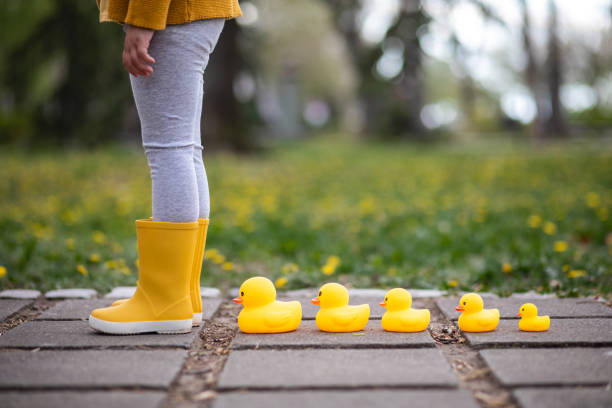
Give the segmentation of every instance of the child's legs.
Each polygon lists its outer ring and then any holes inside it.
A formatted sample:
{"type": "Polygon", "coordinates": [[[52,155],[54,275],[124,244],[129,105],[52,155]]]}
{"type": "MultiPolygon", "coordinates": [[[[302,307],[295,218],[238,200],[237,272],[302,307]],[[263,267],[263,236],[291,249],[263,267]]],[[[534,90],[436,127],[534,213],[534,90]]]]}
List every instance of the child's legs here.
{"type": "Polygon", "coordinates": [[[153,196],[153,219],[157,221],[180,222],[194,222],[200,216],[198,179],[194,158],[194,130],[199,121],[201,110],[203,72],[223,26],[223,20],[200,20],[189,24],[169,26],[164,30],[155,32],[148,52],[155,58],[154,71],[149,77],[130,77],[135,100],[141,123],[143,143],[151,171],[153,196]]]}
{"type": "MultiPolygon", "coordinates": [[[[205,219],[209,218],[210,208],[210,203],[209,190],[207,176],[202,156],[203,149],[201,139],[201,131],[200,122],[201,114],[199,114],[194,127],[194,140],[193,159],[195,168],[199,200],[199,218],[205,219]]],[[[200,92],[198,113],[202,111],[203,91],[203,82],[199,85],[200,92]]]]}

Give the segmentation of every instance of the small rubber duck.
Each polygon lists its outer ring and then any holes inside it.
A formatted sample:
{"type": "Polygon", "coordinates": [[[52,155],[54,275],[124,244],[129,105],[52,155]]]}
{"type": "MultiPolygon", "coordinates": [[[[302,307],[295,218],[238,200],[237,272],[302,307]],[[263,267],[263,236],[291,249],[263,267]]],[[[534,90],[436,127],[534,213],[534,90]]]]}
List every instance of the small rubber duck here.
{"type": "Polygon", "coordinates": [[[498,309],[483,309],[484,305],[482,297],[475,293],[469,293],[462,296],[456,310],[462,312],[458,320],[458,324],[460,329],[466,332],[486,332],[495,330],[499,322],[500,314],[498,309]]]}
{"type": "Polygon", "coordinates": [[[538,316],[537,313],[538,313],[536,305],[529,303],[524,303],[517,314],[521,318],[519,322],[519,329],[523,331],[529,331],[533,332],[538,331],[546,331],[550,326],[550,320],[549,316],[538,316]]]}
{"type": "Polygon", "coordinates": [[[425,330],[430,322],[430,311],[427,309],[411,309],[412,297],[409,291],[402,288],[395,288],[390,290],[386,293],[384,301],[380,303],[380,306],[387,308],[387,312],[383,315],[381,323],[384,330],[394,332],[419,332],[425,330]]]}
{"type": "Polygon", "coordinates": [[[349,306],[349,297],[348,290],[343,286],[337,283],[327,283],[320,288],[317,296],[310,302],[321,307],[316,316],[316,322],[317,326],[321,331],[330,332],[354,332],[362,330],[368,322],[370,311],[369,305],[365,304],[354,306],[349,306]]]}
{"type": "Polygon", "coordinates": [[[302,314],[302,310],[300,302],[296,301],[285,302],[276,300],[276,290],[273,283],[268,279],[264,277],[254,277],[244,281],[240,288],[240,295],[232,300],[245,306],[241,311],[238,317],[238,325],[241,331],[245,333],[279,333],[288,332],[296,330],[301,322],[302,314]]]}

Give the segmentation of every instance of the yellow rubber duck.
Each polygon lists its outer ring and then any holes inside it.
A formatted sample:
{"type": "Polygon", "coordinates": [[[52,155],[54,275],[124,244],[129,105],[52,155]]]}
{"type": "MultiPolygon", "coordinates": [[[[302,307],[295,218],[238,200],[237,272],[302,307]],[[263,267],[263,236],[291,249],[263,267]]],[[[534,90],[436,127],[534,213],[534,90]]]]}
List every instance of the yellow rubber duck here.
{"type": "Polygon", "coordinates": [[[486,332],[495,330],[499,322],[500,314],[498,309],[483,309],[484,303],[482,297],[475,293],[468,293],[461,298],[456,310],[462,312],[458,320],[458,324],[460,329],[466,332],[486,332]]]}
{"type": "Polygon", "coordinates": [[[394,332],[419,332],[425,330],[430,322],[430,311],[427,309],[412,309],[412,296],[407,290],[400,288],[396,288],[388,291],[383,302],[379,305],[387,308],[387,312],[383,315],[381,323],[384,330],[394,332]]]}
{"type": "Polygon", "coordinates": [[[302,314],[302,310],[300,302],[296,301],[282,302],[284,301],[276,301],[276,290],[273,283],[268,279],[264,277],[254,277],[244,281],[240,288],[240,295],[232,300],[244,306],[238,317],[238,325],[241,331],[245,333],[279,333],[288,332],[296,330],[301,322],[302,314]]]}
{"type": "Polygon", "coordinates": [[[337,283],[327,283],[321,287],[317,297],[313,298],[310,302],[321,307],[316,316],[316,324],[319,329],[326,332],[354,332],[362,330],[368,322],[370,311],[369,305],[365,304],[354,306],[348,306],[349,298],[348,290],[343,286],[337,283]]]}
{"type": "Polygon", "coordinates": [[[549,316],[538,316],[537,313],[538,313],[536,305],[529,303],[524,303],[517,314],[521,318],[519,322],[519,329],[523,331],[546,331],[550,326],[550,320],[549,316]]]}

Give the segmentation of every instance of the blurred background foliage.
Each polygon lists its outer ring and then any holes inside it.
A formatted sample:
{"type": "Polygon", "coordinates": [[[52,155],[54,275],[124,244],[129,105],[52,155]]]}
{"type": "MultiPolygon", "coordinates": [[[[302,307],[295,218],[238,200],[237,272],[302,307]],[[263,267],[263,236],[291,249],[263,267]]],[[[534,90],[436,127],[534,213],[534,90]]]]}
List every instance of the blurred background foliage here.
{"type": "MultiPolygon", "coordinates": [[[[208,147],[248,151],[282,138],[297,139],[322,128],[367,138],[435,140],[437,135],[459,137],[484,131],[518,131],[538,140],[608,130],[612,119],[612,49],[611,32],[612,4],[609,0],[591,0],[578,3],[570,0],[345,0],[292,2],[277,0],[241,1],[244,17],[228,22],[208,69],[205,133],[208,147]]],[[[121,65],[122,31],[116,24],[97,24],[97,9],[93,1],[65,0],[6,0],[0,4],[1,47],[0,58],[0,143],[7,145],[96,145],[114,141],[138,142],[138,121],[129,90],[128,78],[121,65]]]]}

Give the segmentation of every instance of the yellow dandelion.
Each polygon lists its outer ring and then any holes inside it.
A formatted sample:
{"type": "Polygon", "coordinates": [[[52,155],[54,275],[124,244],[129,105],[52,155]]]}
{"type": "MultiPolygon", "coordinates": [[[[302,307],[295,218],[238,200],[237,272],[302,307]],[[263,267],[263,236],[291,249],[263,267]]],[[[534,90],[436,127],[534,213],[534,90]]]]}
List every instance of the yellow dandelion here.
{"type": "Polygon", "coordinates": [[[327,260],[327,264],[336,267],[340,265],[341,261],[341,260],[338,256],[332,255],[333,256],[329,256],[327,260]]]}
{"type": "Polygon", "coordinates": [[[127,266],[123,265],[117,270],[124,275],[131,275],[131,269],[127,266]]]}
{"type": "Polygon", "coordinates": [[[398,269],[395,267],[391,267],[387,269],[386,274],[387,276],[392,277],[396,276],[398,272],[398,269]]]}
{"type": "Polygon", "coordinates": [[[564,264],[562,267],[562,271],[564,272],[568,272],[570,267],[569,266],[568,264],[564,264]]]}
{"type": "Polygon", "coordinates": [[[97,230],[92,232],[92,240],[96,243],[100,245],[104,244],[106,241],[106,237],[104,233],[101,231],[97,230]]]}
{"type": "Polygon", "coordinates": [[[213,248],[209,248],[211,249],[206,250],[205,254],[205,258],[208,259],[212,258],[219,255],[220,254],[218,250],[213,248]]]}
{"type": "Polygon", "coordinates": [[[447,281],[447,285],[450,287],[456,287],[458,285],[458,281],[453,279],[454,280],[451,280],[447,281]]]}
{"type": "Polygon", "coordinates": [[[281,288],[285,286],[288,282],[288,279],[285,277],[281,277],[277,279],[276,278],[275,284],[276,288],[280,289],[281,288]]]}
{"type": "Polygon", "coordinates": [[[281,271],[285,275],[293,272],[297,272],[299,269],[298,265],[294,263],[287,263],[282,266],[281,271]]]}
{"type": "Polygon", "coordinates": [[[586,196],[586,200],[585,200],[588,207],[593,208],[599,206],[600,202],[600,198],[598,194],[594,192],[589,192],[586,196]]]}
{"type": "Polygon", "coordinates": [[[597,214],[598,218],[602,221],[604,221],[608,219],[608,209],[604,207],[597,209],[597,214]]]}
{"type": "Polygon", "coordinates": [[[556,232],[557,228],[555,224],[553,222],[549,221],[548,221],[544,224],[543,229],[543,231],[548,235],[552,235],[556,232]]]}
{"type": "Polygon", "coordinates": [[[99,254],[97,253],[91,253],[89,257],[89,261],[95,263],[100,262],[101,259],[99,254]]]}
{"type": "Polygon", "coordinates": [[[219,264],[223,264],[226,260],[226,258],[224,255],[218,254],[211,258],[213,263],[219,265],[219,264]]]}
{"type": "Polygon", "coordinates": [[[563,241],[556,241],[554,244],[554,251],[557,252],[564,252],[568,249],[568,245],[567,242],[563,241]]]}
{"type": "Polygon", "coordinates": [[[135,268],[139,268],[139,259],[137,259],[134,261],[134,265],[137,267],[135,268]]]}
{"type": "Polygon", "coordinates": [[[570,270],[568,273],[568,277],[574,279],[572,278],[577,278],[586,276],[586,271],[581,269],[579,270],[570,270]]]}
{"type": "Polygon", "coordinates": [[[86,276],[88,275],[88,271],[86,267],[84,265],[80,264],[79,263],[76,267],[77,272],[84,276],[86,276]]]}
{"type": "Polygon", "coordinates": [[[0,266],[0,278],[2,278],[6,276],[7,275],[7,271],[6,267],[2,266],[0,266]]]}
{"type": "Polygon", "coordinates": [[[228,270],[228,271],[233,269],[233,263],[228,261],[229,262],[224,262],[222,265],[222,269],[224,270],[228,270]]]}
{"type": "Polygon", "coordinates": [[[507,263],[503,263],[501,267],[502,272],[507,274],[511,272],[513,268],[512,268],[511,264],[507,263]]]}
{"type": "Polygon", "coordinates": [[[105,262],[104,265],[107,269],[115,269],[117,266],[117,264],[115,260],[109,260],[105,262]]]}
{"type": "Polygon", "coordinates": [[[527,223],[530,228],[537,228],[541,225],[542,221],[542,218],[538,215],[530,215],[527,220],[527,223]]]}
{"type": "Polygon", "coordinates": [[[75,249],[75,242],[74,238],[67,238],[65,241],[65,245],[67,249],[71,251],[75,249]]]}
{"type": "Polygon", "coordinates": [[[332,265],[326,264],[321,269],[322,273],[326,275],[332,275],[335,271],[336,267],[332,265]]]}

